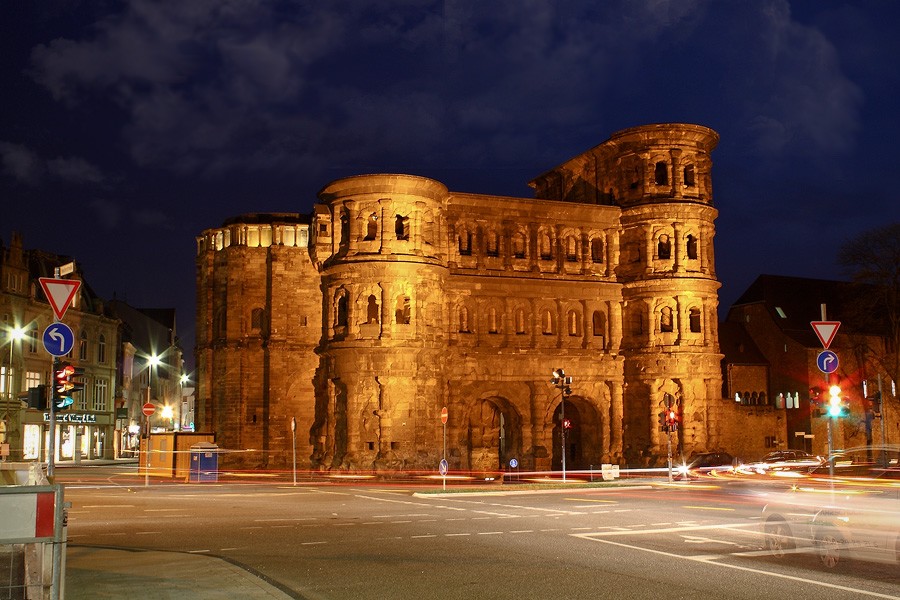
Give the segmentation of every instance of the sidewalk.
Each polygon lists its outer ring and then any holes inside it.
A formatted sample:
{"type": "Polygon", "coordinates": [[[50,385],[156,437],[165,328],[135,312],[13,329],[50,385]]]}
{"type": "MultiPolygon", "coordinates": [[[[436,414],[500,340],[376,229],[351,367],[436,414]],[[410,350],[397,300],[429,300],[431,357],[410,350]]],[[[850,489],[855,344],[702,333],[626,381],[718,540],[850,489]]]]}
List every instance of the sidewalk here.
{"type": "Polygon", "coordinates": [[[253,573],[222,559],[205,555],[175,552],[133,550],[69,546],[66,553],[66,578],[64,591],[66,600],[79,600],[116,599],[132,597],[144,600],[231,600],[236,598],[254,600],[289,599],[293,597],[253,573]]]}

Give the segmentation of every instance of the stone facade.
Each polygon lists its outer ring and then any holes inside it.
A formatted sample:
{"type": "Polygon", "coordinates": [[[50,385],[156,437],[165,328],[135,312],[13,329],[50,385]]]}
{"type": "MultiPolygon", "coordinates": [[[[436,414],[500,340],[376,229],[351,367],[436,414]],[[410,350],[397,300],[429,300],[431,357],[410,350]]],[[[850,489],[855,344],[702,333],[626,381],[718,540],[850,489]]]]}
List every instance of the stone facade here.
{"type": "Polygon", "coordinates": [[[439,181],[408,175],[365,175],[338,180],[324,187],[312,214],[252,214],[233,219],[197,237],[197,416],[200,430],[217,432],[217,443],[248,466],[281,467],[291,464],[292,418],[296,426],[298,465],[320,469],[435,469],[444,454],[441,408],[447,406],[446,455],[451,469],[497,470],[516,457],[521,469],[545,470],[561,466],[560,391],[549,383],[554,366],[574,377],[564,413],[573,426],[567,436],[566,467],[576,469],[607,463],[653,462],[666,454],[666,435],[656,426],[665,393],[675,398],[682,420],[677,442],[684,454],[721,446],[721,373],[716,314],[718,300],[713,245],[715,210],[712,201],[710,153],[719,139],[715,131],[697,125],[665,124],[631,128],[534,179],[535,199],[451,192],[439,181]]]}

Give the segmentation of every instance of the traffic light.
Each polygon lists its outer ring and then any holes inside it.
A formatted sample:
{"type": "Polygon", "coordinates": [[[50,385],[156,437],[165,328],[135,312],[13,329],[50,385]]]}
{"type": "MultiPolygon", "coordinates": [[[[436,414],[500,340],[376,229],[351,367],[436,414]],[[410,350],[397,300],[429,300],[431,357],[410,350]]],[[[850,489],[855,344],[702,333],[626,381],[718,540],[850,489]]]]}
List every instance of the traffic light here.
{"type": "Polygon", "coordinates": [[[842,391],[840,385],[833,385],[829,387],[828,412],[828,416],[832,418],[840,418],[848,416],[849,411],[841,396],[842,391]]]}
{"type": "Polygon", "coordinates": [[[84,369],[75,367],[68,363],[61,363],[56,366],[54,373],[54,380],[53,399],[56,410],[64,410],[73,405],[74,401],[71,395],[84,389],[84,384],[81,380],[84,375],[84,369]]]}
{"type": "Polygon", "coordinates": [[[38,386],[29,388],[27,404],[29,408],[39,410],[45,410],[48,408],[47,399],[47,386],[45,385],[38,386]]]}
{"type": "Polygon", "coordinates": [[[873,395],[867,398],[869,405],[869,410],[877,415],[881,413],[882,396],[880,391],[876,391],[873,395]]]}
{"type": "Polygon", "coordinates": [[[572,428],[572,421],[569,419],[564,419],[563,422],[563,428],[566,430],[571,430],[572,428]]]}
{"type": "Polygon", "coordinates": [[[676,431],[678,427],[678,417],[677,412],[673,409],[668,409],[666,412],[666,424],[670,431],[676,431]]]}
{"type": "Polygon", "coordinates": [[[809,396],[810,412],[811,416],[821,417],[823,413],[822,406],[823,408],[822,388],[816,386],[809,389],[809,396]]]}
{"type": "Polygon", "coordinates": [[[663,411],[658,414],[658,423],[659,427],[663,430],[667,430],[668,426],[667,419],[668,411],[663,411]]]}

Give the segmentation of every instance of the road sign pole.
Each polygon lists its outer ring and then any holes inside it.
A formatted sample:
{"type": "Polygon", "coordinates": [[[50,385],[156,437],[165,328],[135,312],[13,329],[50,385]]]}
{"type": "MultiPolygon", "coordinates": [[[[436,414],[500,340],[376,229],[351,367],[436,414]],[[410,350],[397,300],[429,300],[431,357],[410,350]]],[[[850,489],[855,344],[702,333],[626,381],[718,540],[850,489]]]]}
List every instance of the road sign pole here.
{"type": "Polygon", "coordinates": [[[297,482],[296,457],[296,418],[292,417],[291,421],[292,443],[293,465],[293,485],[296,486],[297,482]]]}
{"type": "Polygon", "coordinates": [[[51,384],[48,396],[49,419],[48,462],[47,474],[51,481],[54,476],[55,466],[55,459],[56,445],[55,441],[56,435],[55,402],[56,391],[55,380],[55,375],[59,367],[59,357],[53,357],[51,369],[51,384]]]}

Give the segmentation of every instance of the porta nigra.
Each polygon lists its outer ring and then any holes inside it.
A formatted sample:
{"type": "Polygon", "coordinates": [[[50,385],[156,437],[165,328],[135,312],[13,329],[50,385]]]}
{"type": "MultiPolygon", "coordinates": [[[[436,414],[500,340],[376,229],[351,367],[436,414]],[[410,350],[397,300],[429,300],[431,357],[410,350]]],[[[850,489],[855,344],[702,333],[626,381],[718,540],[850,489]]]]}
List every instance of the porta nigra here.
{"type": "Polygon", "coordinates": [[[292,435],[296,441],[298,467],[328,470],[435,470],[443,455],[442,407],[448,408],[446,457],[452,470],[501,470],[515,457],[521,469],[560,469],[560,389],[550,384],[553,368],[562,367],[573,380],[565,404],[567,469],[603,464],[661,464],[667,453],[667,434],[660,431],[658,415],[670,397],[682,422],[672,439],[679,455],[719,447],[722,442],[722,379],[717,329],[717,282],[713,244],[717,211],[713,205],[710,155],[719,138],[710,128],[687,124],[655,124],[628,129],[533,179],[534,199],[453,192],[436,180],[403,174],[361,175],[335,181],[322,188],[312,213],[245,214],[197,237],[197,408],[200,431],[214,431],[225,460],[251,468],[283,468],[292,464],[292,435]]]}

